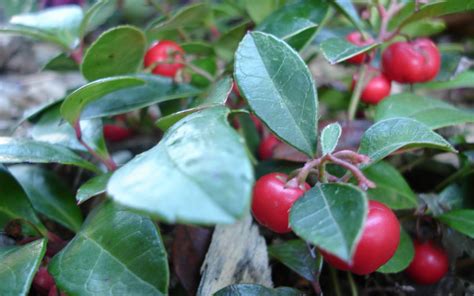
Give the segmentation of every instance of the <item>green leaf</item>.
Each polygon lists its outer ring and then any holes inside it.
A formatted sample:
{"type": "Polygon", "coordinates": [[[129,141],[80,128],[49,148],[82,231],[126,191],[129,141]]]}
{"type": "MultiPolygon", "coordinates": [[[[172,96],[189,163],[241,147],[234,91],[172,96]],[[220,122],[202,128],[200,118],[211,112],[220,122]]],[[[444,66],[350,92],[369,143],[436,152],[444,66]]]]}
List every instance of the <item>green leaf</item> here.
{"type": "Polygon", "coordinates": [[[60,54],[56,56],[50,60],[43,66],[42,70],[46,70],[62,72],[73,71],[78,71],[79,67],[75,61],[70,57],[64,53],[60,53],[60,54]]]}
{"type": "MultiPolygon", "coordinates": [[[[62,119],[60,112],[60,105],[56,104],[42,113],[38,121],[33,126],[31,133],[32,138],[38,141],[47,142],[53,144],[61,145],[74,150],[86,151],[86,148],[78,141],[73,127],[62,119]]],[[[101,120],[97,119],[93,119],[91,120],[80,120],[81,128],[82,138],[88,145],[102,156],[108,158],[108,153],[103,135],[103,126],[101,120]]]]}
{"type": "Polygon", "coordinates": [[[76,5],[65,5],[46,9],[32,13],[18,15],[11,18],[10,23],[5,26],[0,27],[0,31],[8,32],[26,35],[46,41],[55,43],[67,49],[71,49],[77,46],[79,42],[79,29],[83,16],[82,8],[76,5]]]}
{"type": "Polygon", "coordinates": [[[441,1],[439,2],[431,3],[424,5],[417,11],[405,19],[403,21],[399,26],[400,28],[406,25],[416,21],[428,18],[438,17],[444,15],[462,12],[472,10],[474,9],[474,3],[469,1],[441,1]]]}
{"type": "Polygon", "coordinates": [[[41,142],[28,139],[17,139],[5,137],[0,137],[0,163],[20,163],[24,162],[37,163],[59,163],[67,165],[72,165],[96,172],[99,170],[91,163],[85,160],[70,150],[63,146],[50,144],[45,142],[41,142]]]}
{"type": "Polygon", "coordinates": [[[207,56],[211,56],[215,54],[214,49],[210,44],[203,42],[197,41],[191,42],[181,43],[180,45],[186,54],[193,54],[207,56]]]}
{"type": "Polygon", "coordinates": [[[271,34],[285,41],[297,50],[303,48],[314,36],[319,26],[326,16],[329,10],[329,5],[323,1],[316,1],[304,0],[284,6],[277,10],[267,17],[255,30],[271,34]]]}
{"type": "Polygon", "coordinates": [[[261,23],[264,19],[268,17],[271,13],[281,7],[285,2],[284,0],[261,0],[257,1],[249,0],[245,0],[245,8],[251,19],[257,24],[261,23]]]}
{"type": "Polygon", "coordinates": [[[104,96],[117,90],[145,84],[144,80],[134,77],[125,76],[121,77],[105,78],[91,82],[79,88],[67,96],[61,106],[61,114],[66,121],[67,121],[74,126],[79,119],[82,111],[86,105],[96,100],[100,99],[104,96]]]}
{"type": "Polygon", "coordinates": [[[87,33],[92,31],[107,21],[108,18],[112,16],[116,9],[116,1],[110,0],[99,0],[91,6],[86,12],[80,26],[80,36],[84,37],[87,33]]]}
{"type": "Polygon", "coordinates": [[[8,0],[2,2],[2,11],[3,17],[7,19],[14,15],[25,13],[32,11],[36,9],[38,4],[36,0],[30,0],[16,1],[8,0]]]}
{"type": "Polygon", "coordinates": [[[416,89],[421,88],[419,89],[440,90],[444,90],[462,88],[474,88],[474,71],[466,71],[459,74],[453,78],[447,81],[434,81],[416,85],[416,89]]]}
{"type": "Polygon", "coordinates": [[[145,36],[141,30],[132,26],[121,26],[115,27],[101,34],[88,49],[85,54],[81,67],[81,71],[83,75],[87,80],[91,81],[111,76],[115,76],[136,73],[141,67],[146,48],[146,41],[145,36]]]}
{"type": "Polygon", "coordinates": [[[230,127],[227,121],[229,110],[224,107],[213,107],[189,115],[171,127],[157,146],[139,155],[115,172],[108,183],[107,192],[116,201],[131,208],[149,213],[171,223],[178,222],[202,224],[233,223],[248,211],[252,185],[254,180],[252,168],[241,139],[234,129],[230,127]]]}
{"type": "Polygon", "coordinates": [[[54,278],[58,287],[69,295],[163,295],[167,294],[169,274],[166,251],[158,229],[152,220],[125,210],[111,202],[107,202],[90,214],[82,228],[63,250],[54,257],[50,263],[48,270],[54,278]]]}
{"type": "Polygon", "coordinates": [[[317,259],[312,257],[307,245],[303,240],[291,240],[278,244],[274,244],[268,247],[269,255],[275,258],[289,268],[297,273],[301,276],[310,281],[316,281],[316,276],[319,272],[322,265],[321,256],[318,255],[317,259]]]}
{"type": "Polygon", "coordinates": [[[386,263],[377,270],[378,272],[387,273],[396,273],[400,272],[404,270],[408,267],[412,260],[414,256],[414,247],[411,239],[409,235],[401,228],[400,237],[400,242],[398,247],[393,257],[386,263]]]}
{"type": "Polygon", "coordinates": [[[162,130],[165,131],[174,124],[180,120],[188,115],[196,112],[213,106],[224,105],[232,89],[232,79],[227,76],[220,80],[215,84],[213,88],[207,96],[200,100],[196,100],[191,106],[191,108],[187,109],[162,117],[156,121],[156,125],[162,130]]]}
{"type": "Polygon", "coordinates": [[[437,217],[439,220],[455,230],[464,234],[470,237],[470,238],[474,238],[474,210],[470,209],[456,209],[458,210],[453,210],[443,214],[437,217]]]}
{"type": "Polygon", "coordinates": [[[233,284],[222,289],[216,292],[213,296],[244,296],[242,295],[249,296],[299,296],[304,295],[300,291],[290,288],[286,287],[274,288],[268,288],[260,285],[254,284],[233,284]]]}
{"type": "Polygon", "coordinates": [[[419,194],[419,198],[424,203],[419,206],[426,206],[428,210],[427,212],[431,214],[432,216],[437,217],[449,211],[457,209],[461,209],[463,206],[464,193],[462,188],[456,183],[451,183],[451,185],[447,186],[443,191],[438,194],[419,194]]]}
{"type": "Polygon", "coordinates": [[[421,19],[421,20],[411,23],[404,27],[401,31],[401,33],[412,38],[421,37],[425,37],[434,35],[440,33],[445,30],[446,26],[445,21],[438,19],[421,19]]]}
{"type": "Polygon", "coordinates": [[[339,63],[359,54],[369,51],[378,46],[379,44],[375,43],[365,46],[360,47],[353,44],[349,42],[344,39],[338,38],[330,38],[323,41],[320,45],[320,47],[324,57],[332,64],[339,63]]]}
{"type": "Polygon", "coordinates": [[[133,76],[146,82],[144,85],[127,88],[109,93],[100,97],[100,98],[86,106],[84,110],[81,114],[81,118],[86,119],[109,116],[120,114],[136,110],[158,103],[167,101],[196,95],[202,92],[202,91],[186,84],[176,84],[172,79],[155,75],[138,74],[133,76]]]}
{"type": "Polygon", "coordinates": [[[403,93],[388,97],[378,104],[376,110],[375,120],[378,121],[396,117],[405,117],[414,119],[424,124],[433,129],[470,122],[474,122],[474,113],[459,109],[445,102],[429,97],[418,96],[410,93],[403,93]]]}
{"type": "Polygon", "coordinates": [[[184,7],[175,13],[172,17],[165,21],[160,21],[156,23],[152,23],[149,27],[146,33],[150,41],[157,39],[158,35],[163,32],[168,31],[196,26],[203,23],[206,19],[210,12],[209,5],[206,3],[198,3],[190,5],[184,7]]]}
{"type": "Polygon", "coordinates": [[[74,231],[78,231],[82,223],[82,215],[80,210],[75,203],[74,198],[69,189],[54,173],[40,167],[31,165],[17,165],[9,168],[11,172],[24,189],[35,210],[53,220],[74,231]]]}
{"type": "Polygon", "coordinates": [[[418,204],[416,195],[411,189],[408,184],[398,170],[388,163],[381,161],[363,170],[365,176],[376,184],[376,188],[369,189],[367,192],[368,196],[371,200],[377,200],[396,210],[401,209],[409,209],[416,208],[418,204]]]}
{"type": "Polygon", "coordinates": [[[358,13],[351,0],[330,0],[330,2],[334,7],[334,8],[345,16],[348,20],[352,22],[359,31],[363,31],[364,25],[358,14],[358,13]]]}
{"type": "Polygon", "coordinates": [[[322,155],[324,155],[332,153],[335,149],[337,145],[342,132],[342,129],[339,123],[336,122],[328,125],[322,130],[321,135],[320,143],[321,145],[322,155]]]}
{"type": "Polygon", "coordinates": [[[240,41],[247,31],[250,24],[249,22],[244,22],[237,25],[222,34],[219,38],[214,44],[215,50],[219,57],[229,62],[233,60],[235,52],[238,46],[240,41]]]}
{"type": "Polygon", "coordinates": [[[422,123],[413,119],[407,118],[401,118],[397,117],[383,120],[376,123],[366,130],[361,140],[359,153],[364,154],[370,157],[372,164],[382,159],[401,148],[434,148],[451,152],[456,152],[449,142],[436,133],[432,131],[429,127],[422,123]]]}
{"type": "Polygon", "coordinates": [[[90,179],[86,182],[78,189],[76,197],[77,202],[80,204],[97,195],[105,192],[107,184],[112,174],[113,173],[102,174],[97,176],[90,179]]]}
{"type": "Polygon", "coordinates": [[[298,236],[322,249],[335,255],[343,260],[348,261],[352,260],[352,256],[361,234],[364,223],[368,210],[368,203],[364,192],[356,187],[349,184],[328,183],[317,185],[308,191],[300,198],[295,203],[291,208],[290,217],[290,225],[292,229],[298,236]]]}
{"type": "Polygon", "coordinates": [[[46,251],[46,240],[41,239],[22,246],[4,247],[0,247],[0,269],[0,294],[3,295],[29,295],[29,290],[35,274],[39,267],[42,259],[46,251]]]}
{"type": "Polygon", "coordinates": [[[265,33],[259,32],[252,32],[247,34],[241,43],[236,53],[235,70],[234,74],[240,90],[257,116],[280,138],[297,149],[312,157],[315,153],[317,137],[317,118],[318,106],[316,90],[312,76],[304,62],[297,53],[283,41],[265,33]]]}
{"type": "Polygon", "coordinates": [[[26,194],[21,186],[17,181],[4,166],[0,165],[0,197],[1,195],[0,204],[0,229],[3,229],[6,224],[12,220],[19,219],[23,219],[28,221],[34,225],[45,235],[47,231],[45,227],[41,222],[35,213],[31,204],[26,194]]]}

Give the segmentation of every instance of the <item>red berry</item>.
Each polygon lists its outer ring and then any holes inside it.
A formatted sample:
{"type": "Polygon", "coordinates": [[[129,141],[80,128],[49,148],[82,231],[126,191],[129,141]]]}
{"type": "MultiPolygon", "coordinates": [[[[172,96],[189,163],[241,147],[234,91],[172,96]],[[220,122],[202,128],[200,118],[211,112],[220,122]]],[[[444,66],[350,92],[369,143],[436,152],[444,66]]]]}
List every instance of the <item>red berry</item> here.
{"type": "Polygon", "coordinates": [[[382,203],[375,201],[369,201],[369,211],[364,226],[362,235],[358,243],[353,257],[352,264],[345,262],[339,258],[323,250],[320,251],[326,261],[331,265],[338,269],[347,270],[359,275],[365,275],[373,272],[390,260],[395,253],[398,247],[400,239],[400,225],[398,219],[392,211],[382,203]]]}
{"type": "Polygon", "coordinates": [[[45,267],[40,267],[37,272],[33,280],[33,285],[39,292],[43,292],[45,294],[53,287],[55,283],[54,280],[45,267]]]}
{"type": "MultiPolygon", "coordinates": [[[[353,44],[354,44],[358,46],[364,46],[372,44],[374,41],[372,38],[364,39],[361,33],[357,31],[351,33],[346,36],[346,40],[353,44]]],[[[367,55],[367,53],[362,53],[347,59],[347,62],[354,64],[361,64],[365,62],[367,55]]]]}
{"type": "Polygon", "coordinates": [[[413,260],[406,270],[407,274],[418,284],[434,284],[444,277],[449,268],[449,261],[448,256],[445,250],[437,246],[431,241],[424,242],[414,241],[415,253],[413,260]]]}
{"type": "Polygon", "coordinates": [[[272,134],[269,134],[266,138],[262,139],[259,145],[258,150],[258,155],[261,160],[266,160],[272,158],[273,154],[273,151],[280,142],[280,141],[277,137],[272,134]]]}
{"type": "MultiPolygon", "coordinates": [[[[380,74],[370,79],[364,87],[361,94],[361,100],[368,104],[378,104],[381,100],[390,95],[391,87],[391,81],[386,78],[384,74],[380,74]]],[[[352,83],[352,90],[354,89],[356,84],[358,80],[358,76],[354,76],[352,83]]]]}
{"type": "Polygon", "coordinates": [[[104,136],[106,140],[113,142],[116,142],[121,141],[131,136],[133,132],[129,129],[115,124],[105,124],[103,127],[104,136]]]}
{"type": "Polygon", "coordinates": [[[384,73],[390,79],[402,83],[416,83],[429,81],[436,77],[439,71],[441,63],[441,57],[438,49],[434,43],[430,40],[425,38],[421,38],[410,42],[396,42],[390,45],[382,54],[382,65],[384,73]]]}
{"type": "Polygon", "coordinates": [[[151,47],[147,52],[144,58],[144,63],[145,67],[149,67],[156,63],[158,64],[152,71],[152,73],[164,76],[170,77],[174,77],[179,70],[184,67],[183,63],[184,59],[183,58],[184,50],[176,43],[172,41],[166,40],[162,40],[151,47]]]}
{"type": "Polygon", "coordinates": [[[254,124],[258,132],[261,133],[263,130],[263,125],[259,118],[252,114],[251,113],[250,117],[254,124]]]}
{"type": "Polygon", "coordinates": [[[281,173],[270,173],[259,178],[255,184],[253,191],[252,209],[253,215],[258,222],[276,233],[286,233],[291,231],[289,224],[289,212],[292,205],[305,191],[310,189],[310,186],[306,183],[303,185],[296,184],[296,180],[294,179],[287,185],[288,176],[281,173]]]}

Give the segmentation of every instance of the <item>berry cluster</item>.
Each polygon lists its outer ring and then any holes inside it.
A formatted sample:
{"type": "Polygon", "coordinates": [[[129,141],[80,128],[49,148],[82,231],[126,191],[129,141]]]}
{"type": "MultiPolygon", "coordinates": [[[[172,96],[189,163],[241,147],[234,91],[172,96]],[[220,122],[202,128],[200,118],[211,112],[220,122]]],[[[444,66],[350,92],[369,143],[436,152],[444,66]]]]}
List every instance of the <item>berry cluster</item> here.
{"type": "MultiPolygon", "coordinates": [[[[381,70],[370,66],[360,98],[364,103],[376,105],[391,93],[391,81],[395,81],[403,84],[410,84],[426,82],[435,78],[439,71],[441,63],[441,59],[439,51],[436,45],[430,40],[426,38],[420,38],[415,40],[403,42],[401,41],[390,44],[382,53],[382,61],[381,70]]],[[[346,36],[347,41],[358,46],[366,46],[374,43],[375,41],[369,37],[365,39],[360,32],[352,32],[346,36]]],[[[353,64],[359,64],[370,63],[374,56],[374,52],[357,54],[346,61],[353,64]]],[[[354,74],[351,90],[353,90],[355,85],[359,78],[354,74]]]]}

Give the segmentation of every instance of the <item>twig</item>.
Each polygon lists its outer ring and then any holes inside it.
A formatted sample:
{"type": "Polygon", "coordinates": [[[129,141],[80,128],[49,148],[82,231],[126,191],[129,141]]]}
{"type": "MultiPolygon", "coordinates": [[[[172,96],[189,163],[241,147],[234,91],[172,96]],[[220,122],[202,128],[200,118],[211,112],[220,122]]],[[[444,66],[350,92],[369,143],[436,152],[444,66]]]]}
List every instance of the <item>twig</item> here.
{"type": "Polygon", "coordinates": [[[367,190],[369,188],[374,188],[376,187],[375,183],[374,183],[365,177],[359,168],[348,162],[335,157],[333,155],[329,154],[327,156],[329,160],[333,163],[345,168],[351,172],[353,176],[357,179],[358,183],[358,186],[362,188],[363,190],[367,190]]]}
{"type": "Polygon", "coordinates": [[[76,135],[77,140],[82,144],[91,155],[99,161],[103,163],[109,171],[113,171],[117,169],[117,166],[111,157],[105,158],[100,155],[91,147],[83,140],[82,135],[80,124],[80,123],[79,119],[74,125],[74,127],[76,135]]]}
{"type": "Polygon", "coordinates": [[[348,120],[351,121],[354,119],[355,115],[362,91],[363,87],[365,84],[367,68],[367,67],[366,63],[360,67],[360,70],[358,75],[358,79],[355,86],[354,90],[352,94],[348,111],[348,120]]]}

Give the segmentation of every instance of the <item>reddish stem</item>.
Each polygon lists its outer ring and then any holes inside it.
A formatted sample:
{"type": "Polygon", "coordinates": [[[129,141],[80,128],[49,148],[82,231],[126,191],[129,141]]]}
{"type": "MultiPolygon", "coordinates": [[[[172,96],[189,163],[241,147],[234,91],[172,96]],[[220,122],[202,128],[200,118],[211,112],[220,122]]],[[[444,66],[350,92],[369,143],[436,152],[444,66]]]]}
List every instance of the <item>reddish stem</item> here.
{"type": "Polygon", "coordinates": [[[79,120],[78,119],[74,125],[74,127],[75,131],[77,140],[82,144],[91,155],[99,161],[103,163],[109,171],[113,171],[117,169],[117,166],[111,157],[105,158],[100,155],[82,139],[82,134],[79,120]]]}
{"type": "Polygon", "coordinates": [[[367,190],[369,188],[374,188],[377,186],[373,182],[366,178],[359,168],[352,164],[348,162],[335,157],[333,155],[329,154],[327,156],[328,160],[335,164],[345,168],[351,172],[353,176],[357,179],[358,183],[358,186],[362,188],[363,190],[367,190]]]}

